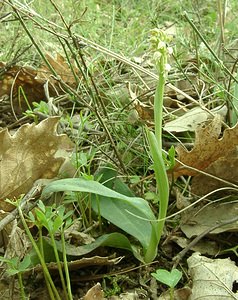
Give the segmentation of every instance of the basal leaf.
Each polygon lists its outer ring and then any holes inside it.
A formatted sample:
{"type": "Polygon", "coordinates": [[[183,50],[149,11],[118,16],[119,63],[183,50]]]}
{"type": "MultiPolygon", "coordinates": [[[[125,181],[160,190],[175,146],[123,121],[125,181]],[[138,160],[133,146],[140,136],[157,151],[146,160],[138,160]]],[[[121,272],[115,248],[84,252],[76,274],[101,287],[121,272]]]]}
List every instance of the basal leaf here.
{"type": "Polygon", "coordinates": [[[112,190],[95,181],[89,181],[82,178],[71,178],[69,179],[63,179],[52,182],[43,189],[42,196],[45,197],[53,192],[66,191],[74,191],[91,193],[99,196],[97,197],[92,197],[92,205],[94,210],[97,211],[97,201],[99,201],[100,207],[100,213],[103,217],[139,240],[145,251],[149,244],[151,239],[151,235],[156,231],[152,230],[152,226],[155,226],[152,221],[156,221],[155,217],[147,202],[144,199],[136,197],[129,197],[112,190]]]}
{"type": "Polygon", "coordinates": [[[97,201],[99,201],[100,215],[115,225],[134,237],[139,240],[145,250],[149,244],[152,231],[152,226],[150,220],[154,218],[153,215],[144,214],[143,207],[144,202],[139,204],[136,206],[130,205],[130,203],[123,201],[125,200],[99,196],[92,196],[92,208],[98,213],[98,205],[97,201]]]}
{"type": "MultiPolygon", "coordinates": [[[[120,233],[113,233],[109,234],[105,234],[98,238],[92,243],[80,246],[76,246],[71,244],[65,243],[66,251],[67,256],[73,257],[82,256],[87,254],[93,251],[99,247],[105,246],[118,248],[127,250],[133,253],[138,260],[143,261],[138,249],[133,245],[130,242],[126,236],[120,233]]],[[[49,262],[55,261],[54,257],[54,253],[51,239],[47,237],[43,238],[44,251],[47,255],[46,261],[49,262]]],[[[39,260],[33,248],[31,252],[31,261],[33,265],[39,264],[39,260]]],[[[55,241],[58,252],[60,257],[62,257],[62,243],[59,241],[55,241]]]]}

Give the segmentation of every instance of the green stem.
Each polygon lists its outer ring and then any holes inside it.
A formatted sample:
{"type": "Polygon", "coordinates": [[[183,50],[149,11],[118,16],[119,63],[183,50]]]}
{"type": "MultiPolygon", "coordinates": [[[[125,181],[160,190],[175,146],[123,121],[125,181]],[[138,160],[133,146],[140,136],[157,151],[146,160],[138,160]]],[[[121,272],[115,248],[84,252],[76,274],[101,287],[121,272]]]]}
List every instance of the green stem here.
{"type": "MultiPolygon", "coordinates": [[[[24,228],[29,238],[31,243],[37,254],[39,259],[44,273],[47,280],[48,280],[55,295],[57,300],[61,300],[61,299],[57,290],[54,284],[50,274],[47,268],[46,264],[36,243],[30,231],[26,222],[22,211],[20,206],[18,206],[18,209],[21,220],[24,228]]],[[[53,300],[56,298],[52,298],[53,300]]]]}
{"type": "Polygon", "coordinates": [[[159,71],[159,78],[156,89],[154,103],[154,113],[155,131],[155,135],[157,140],[158,146],[158,150],[162,152],[162,130],[163,110],[163,100],[165,81],[165,65],[167,61],[162,56],[158,67],[159,71]]]}
{"type": "Polygon", "coordinates": [[[50,230],[49,232],[50,237],[52,244],[52,245],[54,252],[59,273],[61,281],[64,294],[65,300],[68,300],[68,296],[66,287],[65,282],[64,276],[62,268],[61,263],[58,252],[54,237],[53,233],[50,230]]]}
{"type": "Polygon", "coordinates": [[[69,300],[73,300],[71,288],[70,277],[69,273],[67,257],[66,252],[66,248],[64,235],[64,231],[61,227],[61,235],[62,249],[64,265],[65,276],[66,278],[67,290],[69,298],[69,300]]]}
{"type": "Polygon", "coordinates": [[[168,205],[169,191],[169,184],[165,166],[164,161],[162,155],[162,149],[161,152],[158,148],[157,140],[153,132],[148,131],[148,139],[149,141],[151,154],[154,162],[154,169],[155,175],[158,191],[160,207],[159,208],[159,212],[157,228],[157,242],[159,243],[162,233],[165,221],[164,219],[166,218],[168,205]]]}
{"type": "Polygon", "coordinates": [[[163,109],[163,102],[164,90],[166,79],[167,50],[167,49],[157,45],[157,43],[159,44],[159,36],[157,36],[157,42],[156,44],[154,39],[153,42],[157,48],[157,54],[159,54],[157,64],[157,68],[159,73],[159,77],[156,89],[154,103],[154,114],[155,130],[155,134],[147,129],[147,135],[149,143],[151,155],[154,163],[154,169],[156,182],[158,191],[159,201],[159,213],[157,221],[157,226],[151,226],[153,227],[149,246],[145,254],[145,262],[151,261],[154,259],[157,253],[157,248],[161,238],[163,231],[165,220],[167,213],[169,194],[169,184],[165,164],[163,159],[162,144],[162,131],[163,109]]]}
{"type": "Polygon", "coordinates": [[[27,299],[25,294],[23,282],[22,278],[22,274],[20,271],[18,274],[17,272],[18,279],[20,290],[21,298],[22,300],[26,300],[27,299]]]}
{"type": "MultiPolygon", "coordinates": [[[[44,261],[45,261],[44,251],[43,240],[42,231],[42,227],[39,223],[38,227],[39,233],[39,245],[41,254],[44,261]]],[[[50,295],[50,299],[54,299],[54,295],[50,284],[46,277],[45,273],[43,273],[44,275],[45,280],[49,295],[50,295]]]]}
{"type": "Polygon", "coordinates": [[[174,300],[174,288],[171,287],[170,290],[170,300],[174,300]]]}
{"type": "Polygon", "coordinates": [[[157,254],[158,242],[160,241],[157,238],[157,232],[156,227],[152,225],[152,231],[148,248],[147,248],[143,259],[145,263],[149,263],[153,261],[155,258],[157,254]]]}

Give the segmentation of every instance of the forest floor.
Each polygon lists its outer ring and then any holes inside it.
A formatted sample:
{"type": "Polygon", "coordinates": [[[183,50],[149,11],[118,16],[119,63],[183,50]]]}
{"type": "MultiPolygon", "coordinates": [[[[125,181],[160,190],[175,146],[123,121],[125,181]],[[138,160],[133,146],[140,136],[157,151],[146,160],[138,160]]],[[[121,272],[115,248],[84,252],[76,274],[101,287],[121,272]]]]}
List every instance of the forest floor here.
{"type": "Polygon", "coordinates": [[[179,300],[206,299],[238,299],[236,294],[238,278],[237,241],[238,147],[238,85],[237,66],[238,48],[237,21],[238,1],[144,1],[98,1],[94,0],[34,1],[1,0],[0,7],[0,228],[1,233],[0,246],[0,299],[82,299],[86,300],[99,299],[175,299],[179,300]],[[161,76],[155,62],[150,44],[153,28],[159,29],[167,38],[167,58],[162,118],[162,149],[153,151],[150,138],[156,127],[158,112],[155,104],[161,76]],[[162,160],[162,167],[155,158],[156,152],[162,160]],[[164,167],[165,182],[161,174],[164,167]]]}

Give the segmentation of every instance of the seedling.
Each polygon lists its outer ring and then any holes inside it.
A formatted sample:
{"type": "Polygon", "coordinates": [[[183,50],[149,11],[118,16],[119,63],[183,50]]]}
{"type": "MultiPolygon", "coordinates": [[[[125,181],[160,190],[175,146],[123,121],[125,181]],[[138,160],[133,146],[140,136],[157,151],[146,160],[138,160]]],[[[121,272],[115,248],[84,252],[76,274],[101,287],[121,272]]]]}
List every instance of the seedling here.
{"type": "Polygon", "coordinates": [[[170,272],[164,269],[160,269],[156,270],[156,273],[151,273],[152,276],[158,281],[166,285],[170,288],[170,300],[173,300],[174,298],[174,288],[180,280],[182,276],[182,272],[176,269],[172,269],[172,271],[170,272]]]}
{"type": "MultiPolygon", "coordinates": [[[[64,229],[71,225],[71,219],[72,211],[65,212],[65,206],[53,207],[46,207],[42,201],[39,201],[38,206],[35,210],[35,216],[30,211],[28,220],[34,223],[39,229],[39,247],[34,239],[28,226],[21,207],[21,197],[15,201],[8,200],[6,201],[17,207],[22,224],[42,267],[43,272],[48,290],[50,299],[55,300],[62,300],[53,281],[46,264],[43,244],[42,239],[42,228],[44,227],[47,229],[51,239],[55,257],[59,272],[64,292],[64,299],[69,300],[73,299],[71,291],[69,273],[66,254],[64,235],[64,229]],[[54,235],[58,230],[61,235],[63,258],[63,263],[66,280],[66,284],[64,278],[60,260],[55,242],[54,235]]],[[[20,286],[22,299],[27,299],[25,297],[22,280],[22,274],[28,266],[32,267],[32,259],[27,255],[21,262],[14,258],[15,259],[2,260],[5,258],[0,258],[0,261],[6,262],[8,267],[7,272],[11,275],[17,274],[20,286]]]]}
{"type": "Polygon", "coordinates": [[[27,298],[26,294],[25,294],[23,282],[22,275],[28,268],[30,265],[31,261],[29,256],[25,256],[23,260],[21,262],[18,256],[10,259],[5,258],[1,256],[0,257],[0,261],[6,263],[7,265],[7,271],[8,275],[12,276],[17,275],[18,279],[19,287],[20,288],[21,300],[26,300],[27,298]]]}
{"type": "Polygon", "coordinates": [[[54,207],[46,207],[42,201],[39,201],[38,206],[35,210],[36,217],[31,213],[29,213],[29,217],[32,222],[36,224],[39,230],[41,254],[44,260],[44,251],[42,237],[42,227],[46,228],[49,234],[52,244],[56,261],[58,268],[61,281],[64,293],[65,299],[68,300],[72,300],[72,296],[70,282],[69,272],[67,264],[67,260],[66,253],[64,235],[64,229],[71,225],[72,221],[71,216],[73,211],[65,212],[65,206],[60,206],[56,208],[54,207]],[[64,269],[66,276],[66,284],[64,278],[63,271],[55,240],[54,236],[56,232],[60,232],[61,236],[63,255],[64,269]]]}

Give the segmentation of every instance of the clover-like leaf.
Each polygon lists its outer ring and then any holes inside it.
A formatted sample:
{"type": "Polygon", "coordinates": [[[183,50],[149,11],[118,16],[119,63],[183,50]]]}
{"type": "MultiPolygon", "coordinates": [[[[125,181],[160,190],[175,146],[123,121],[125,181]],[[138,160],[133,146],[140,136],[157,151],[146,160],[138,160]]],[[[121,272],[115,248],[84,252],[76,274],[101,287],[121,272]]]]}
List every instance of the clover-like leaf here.
{"type": "Polygon", "coordinates": [[[171,288],[174,288],[177,284],[181,278],[183,273],[176,269],[172,269],[172,271],[170,272],[164,269],[159,269],[155,271],[157,272],[155,273],[150,274],[157,280],[162,283],[165,284],[171,288]]]}

